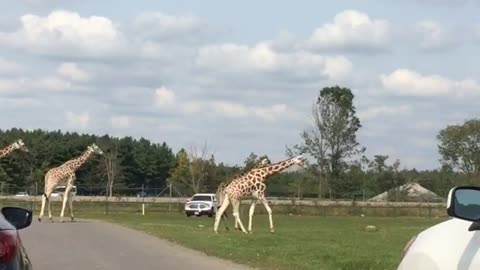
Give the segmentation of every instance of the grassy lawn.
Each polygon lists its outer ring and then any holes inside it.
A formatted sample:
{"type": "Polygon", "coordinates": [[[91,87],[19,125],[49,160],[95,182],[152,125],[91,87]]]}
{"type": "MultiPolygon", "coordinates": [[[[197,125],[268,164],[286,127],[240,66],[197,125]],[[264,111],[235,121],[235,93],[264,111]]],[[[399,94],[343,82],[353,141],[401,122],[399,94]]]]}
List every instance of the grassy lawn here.
{"type": "MultiPolygon", "coordinates": [[[[444,221],[442,219],[408,218],[338,217],[322,217],[274,215],[274,222],[277,232],[273,234],[268,233],[268,218],[264,215],[258,215],[254,217],[253,234],[248,236],[236,231],[227,232],[222,224],[220,224],[220,235],[213,234],[213,218],[201,217],[192,217],[188,218],[180,214],[168,213],[147,213],[146,217],[135,213],[112,213],[107,216],[102,214],[80,213],[78,217],[98,219],[116,223],[154,235],[209,254],[263,269],[304,269],[327,270],[387,270],[396,269],[399,262],[401,251],[408,240],[415,234],[432,225],[444,221]],[[375,225],[380,229],[376,232],[367,232],[362,229],[367,225],[375,225]]],[[[246,226],[249,217],[243,215],[242,220],[246,226]]],[[[229,215],[229,226],[233,228],[233,219],[229,215]]]]}

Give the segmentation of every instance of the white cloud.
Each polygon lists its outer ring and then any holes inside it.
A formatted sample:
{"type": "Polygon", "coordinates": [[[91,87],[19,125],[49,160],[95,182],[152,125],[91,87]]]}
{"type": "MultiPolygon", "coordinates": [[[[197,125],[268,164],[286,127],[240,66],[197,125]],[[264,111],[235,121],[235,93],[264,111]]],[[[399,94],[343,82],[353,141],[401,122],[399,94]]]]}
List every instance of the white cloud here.
{"type": "Polygon", "coordinates": [[[19,63],[5,59],[0,57],[0,75],[13,74],[15,74],[21,72],[23,68],[19,63]]]}
{"type": "Polygon", "coordinates": [[[358,116],[361,121],[368,121],[374,119],[378,117],[389,115],[393,115],[396,116],[405,114],[411,112],[411,108],[407,105],[393,106],[379,105],[381,106],[371,106],[369,107],[365,110],[358,112],[358,116]]]}
{"type": "Polygon", "coordinates": [[[354,10],[346,10],[337,14],[334,19],[333,23],[328,23],[315,30],[307,42],[310,47],[314,49],[329,49],[352,50],[375,50],[384,49],[387,45],[389,41],[389,25],[388,21],[381,19],[371,19],[367,14],[354,10]]]}
{"type": "Polygon", "coordinates": [[[183,106],[185,112],[192,114],[196,114],[200,113],[208,115],[209,117],[220,118],[244,119],[249,118],[257,118],[263,121],[275,121],[282,117],[290,118],[292,117],[296,117],[296,113],[288,109],[287,105],[283,104],[276,104],[269,106],[256,106],[243,104],[241,103],[221,100],[219,101],[197,102],[186,102],[183,106]]]}
{"type": "Polygon", "coordinates": [[[166,14],[159,12],[146,12],[136,17],[133,23],[133,28],[137,33],[138,35],[145,39],[162,40],[162,41],[169,40],[174,38],[177,39],[190,40],[195,38],[198,34],[202,32],[203,23],[196,17],[191,15],[178,15],[178,16],[166,14]]]}
{"type": "Polygon", "coordinates": [[[44,102],[36,98],[20,97],[16,98],[12,98],[6,99],[3,101],[13,108],[18,109],[26,110],[37,109],[41,106],[45,104],[44,102]]]}
{"type": "Polygon", "coordinates": [[[416,24],[416,30],[419,36],[420,40],[419,47],[423,50],[437,50],[450,48],[454,46],[454,42],[450,35],[451,35],[450,31],[444,26],[437,22],[433,21],[429,21],[421,21],[416,24]]]}
{"type": "Polygon", "coordinates": [[[435,140],[432,138],[426,138],[418,137],[416,138],[412,138],[412,142],[418,147],[427,148],[425,149],[430,149],[435,148],[436,144],[436,140],[435,140]]]}
{"type": "Polygon", "coordinates": [[[126,116],[114,116],[110,118],[111,126],[114,128],[122,129],[125,128],[129,128],[131,125],[130,117],[126,116]]]}
{"type": "Polygon", "coordinates": [[[78,128],[86,128],[88,125],[90,121],[90,116],[88,112],[72,113],[74,112],[68,111],[66,112],[65,113],[65,118],[66,122],[69,127],[78,128]]]}
{"type": "Polygon", "coordinates": [[[41,78],[33,78],[25,77],[9,79],[0,79],[0,93],[9,94],[21,94],[30,93],[36,90],[59,91],[69,91],[75,88],[74,87],[71,82],[52,76],[41,78]]]}
{"type": "Polygon", "coordinates": [[[389,90],[394,92],[399,95],[412,96],[438,96],[455,95],[459,96],[480,94],[480,85],[475,80],[467,79],[459,81],[455,81],[438,75],[423,75],[411,70],[405,69],[398,69],[388,75],[381,75],[381,80],[384,87],[389,90]]]}
{"type": "Polygon", "coordinates": [[[155,90],[154,95],[154,104],[159,107],[170,107],[174,105],[176,100],[176,98],[175,93],[171,90],[163,86],[155,90]]]}
{"type": "Polygon", "coordinates": [[[477,23],[474,27],[474,36],[476,39],[476,40],[480,42],[480,23],[477,23]]]}
{"type": "Polygon", "coordinates": [[[57,70],[58,74],[64,77],[73,81],[88,81],[90,78],[89,74],[85,71],[79,68],[76,63],[65,62],[60,65],[57,70]]]}
{"type": "Polygon", "coordinates": [[[24,91],[28,82],[24,79],[1,79],[0,77],[0,94],[7,94],[18,93],[24,91]]]}
{"type": "Polygon", "coordinates": [[[15,32],[11,33],[0,33],[0,44],[6,44],[11,46],[23,48],[29,51],[42,54],[74,57],[82,55],[101,57],[119,53],[125,47],[125,41],[123,35],[110,19],[99,16],[81,17],[78,13],[64,10],[57,10],[51,12],[46,18],[31,14],[20,16],[21,28],[15,32]]]}
{"type": "Polygon", "coordinates": [[[278,73],[285,74],[278,79],[284,79],[294,77],[300,78],[313,77],[324,79],[327,76],[332,79],[343,79],[349,76],[354,65],[346,58],[342,56],[327,57],[303,51],[299,51],[288,53],[283,53],[275,51],[269,44],[262,42],[252,47],[230,43],[202,47],[199,51],[196,62],[199,67],[217,71],[218,73],[227,72],[250,72],[273,73],[278,73]]]}
{"type": "Polygon", "coordinates": [[[353,68],[353,64],[345,57],[341,56],[336,56],[338,57],[330,57],[326,58],[325,63],[325,67],[324,74],[328,75],[331,78],[335,80],[343,80],[349,77],[352,72],[353,68]]]}
{"type": "Polygon", "coordinates": [[[73,86],[71,82],[55,77],[47,77],[37,80],[36,80],[32,83],[36,84],[36,88],[39,89],[43,89],[53,91],[65,91],[70,90],[73,86]]]}

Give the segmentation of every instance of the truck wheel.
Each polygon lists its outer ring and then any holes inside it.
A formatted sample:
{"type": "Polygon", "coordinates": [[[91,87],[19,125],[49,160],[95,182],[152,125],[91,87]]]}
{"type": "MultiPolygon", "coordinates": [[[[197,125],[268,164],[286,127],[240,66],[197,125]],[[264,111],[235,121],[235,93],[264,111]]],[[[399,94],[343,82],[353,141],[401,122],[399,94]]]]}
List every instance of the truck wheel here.
{"type": "Polygon", "coordinates": [[[215,212],[212,206],[212,209],[209,211],[208,216],[209,217],[211,218],[212,217],[215,215],[215,212]]]}

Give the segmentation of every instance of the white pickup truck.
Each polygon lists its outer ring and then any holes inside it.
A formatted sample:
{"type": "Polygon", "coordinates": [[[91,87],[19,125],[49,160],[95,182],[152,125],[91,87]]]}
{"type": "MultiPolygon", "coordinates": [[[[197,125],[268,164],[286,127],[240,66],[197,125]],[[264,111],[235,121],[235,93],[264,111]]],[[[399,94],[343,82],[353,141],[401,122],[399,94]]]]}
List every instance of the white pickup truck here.
{"type": "Polygon", "coordinates": [[[208,217],[213,217],[217,211],[218,203],[216,198],[216,194],[212,193],[197,193],[190,199],[186,202],[184,208],[186,216],[188,217],[192,215],[200,216],[203,215],[208,215],[208,217]]]}

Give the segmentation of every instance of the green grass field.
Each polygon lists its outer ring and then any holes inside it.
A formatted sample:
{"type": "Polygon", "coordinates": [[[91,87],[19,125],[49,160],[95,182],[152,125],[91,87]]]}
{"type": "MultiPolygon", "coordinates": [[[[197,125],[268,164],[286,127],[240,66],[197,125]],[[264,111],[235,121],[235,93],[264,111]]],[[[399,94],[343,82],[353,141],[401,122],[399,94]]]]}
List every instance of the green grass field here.
{"type": "MultiPolygon", "coordinates": [[[[271,235],[268,231],[268,219],[266,215],[258,215],[254,217],[253,235],[246,235],[237,231],[226,231],[221,223],[219,235],[213,234],[213,218],[201,217],[192,217],[188,218],[180,214],[170,213],[149,213],[145,216],[131,213],[113,213],[106,216],[100,213],[94,214],[80,213],[79,217],[99,219],[120,224],[165,239],[178,243],[187,247],[202,251],[210,255],[216,256],[263,269],[304,269],[327,270],[386,270],[396,269],[404,246],[411,237],[426,228],[444,220],[442,219],[406,218],[318,217],[302,216],[274,215],[274,222],[276,229],[276,233],[271,235]],[[375,225],[380,229],[376,232],[367,232],[363,230],[366,225],[375,225]]],[[[233,219],[229,216],[229,227],[233,228],[233,219]]],[[[243,215],[242,219],[245,225],[248,221],[248,217],[243,215]]]]}

